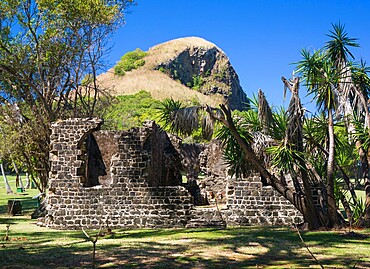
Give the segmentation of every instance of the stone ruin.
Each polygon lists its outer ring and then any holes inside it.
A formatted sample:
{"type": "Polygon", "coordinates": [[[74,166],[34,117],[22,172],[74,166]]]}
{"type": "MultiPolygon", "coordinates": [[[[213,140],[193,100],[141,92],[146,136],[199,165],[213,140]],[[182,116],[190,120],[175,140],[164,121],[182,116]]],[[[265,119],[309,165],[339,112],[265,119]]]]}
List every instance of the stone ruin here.
{"type": "Polygon", "coordinates": [[[39,221],[43,225],[58,229],[99,228],[102,224],[112,228],[127,228],[202,227],[254,225],[289,225],[302,221],[302,216],[289,202],[270,187],[263,187],[259,176],[255,174],[247,178],[238,179],[228,176],[226,167],[223,163],[219,144],[215,142],[206,145],[192,145],[184,144],[176,137],[170,137],[153,122],[146,122],[142,128],[134,128],[128,131],[100,131],[101,119],[69,119],[54,123],[52,127],[50,161],[51,165],[49,188],[46,198],[46,216],[39,221]],[[188,180],[183,180],[185,174],[188,180]]]}

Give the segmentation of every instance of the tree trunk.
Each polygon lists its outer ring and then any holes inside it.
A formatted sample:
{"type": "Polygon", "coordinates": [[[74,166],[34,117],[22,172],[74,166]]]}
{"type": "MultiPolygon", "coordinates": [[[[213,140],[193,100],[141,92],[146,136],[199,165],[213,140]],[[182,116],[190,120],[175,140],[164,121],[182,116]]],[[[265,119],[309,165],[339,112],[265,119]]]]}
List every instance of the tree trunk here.
{"type": "Polygon", "coordinates": [[[364,218],[368,227],[370,226],[370,182],[369,178],[367,178],[365,184],[365,191],[366,195],[365,206],[365,214],[364,218]]]}
{"type": "Polygon", "coordinates": [[[24,190],[24,186],[22,180],[22,179],[17,166],[15,162],[14,161],[13,159],[13,166],[16,173],[16,186],[22,189],[23,190],[24,190]]]}
{"type": "Polygon", "coordinates": [[[26,172],[26,184],[25,189],[29,189],[31,184],[31,182],[28,172],[26,172]]]}
{"type": "Polygon", "coordinates": [[[301,159],[300,163],[301,167],[305,168],[301,169],[302,179],[304,189],[307,212],[305,214],[309,215],[309,219],[305,220],[307,223],[310,230],[316,229],[322,225],[323,224],[328,222],[327,220],[327,216],[324,215],[319,212],[316,207],[313,200],[311,186],[309,183],[309,180],[306,165],[301,159]]]}
{"type": "Polygon", "coordinates": [[[7,194],[9,194],[13,193],[13,192],[10,186],[4,170],[3,162],[0,159],[0,165],[2,174],[4,181],[5,186],[7,194]]]}
{"type": "MultiPolygon", "coordinates": [[[[284,85],[284,97],[286,89],[291,90],[291,99],[288,108],[286,112],[288,117],[284,144],[302,153],[304,152],[303,133],[303,121],[304,113],[299,96],[299,77],[293,77],[290,81],[283,77],[281,78],[284,85]]],[[[306,163],[303,159],[299,159],[300,166],[299,170],[302,181],[305,198],[305,204],[306,212],[304,213],[305,219],[309,229],[314,229],[321,226],[320,223],[320,218],[322,223],[327,223],[326,216],[322,215],[315,205],[312,196],[311,184],[307,170],[306,163]]],[[[302,193],[301,183],[297,180],[298,176],[296,174],[293,180],[295,188],[298,193],[302,193]]]]}
{"type": "Polygon", "coordinates": [[[334,188],[334,159],[335,149],[334,138],[335,140],[334,131],[334,124],[333,119],[332,110],[328,110],[328,126],[329,142],[327,168],[327,183],[328,205],[328,216],[331,223],[328,225],[332,226],[336,226],[338,224],[337,207],[335,199],[334,188]]]}
{"type": "Polygon", "coordinates": [[[365,203],[365,213],[364,217],[366,224],[367,227],[370,227],[370,186],[369,171],[370,155],[370,149],[368,150],[367,159],[367,167],[366,165],[367,170],[363,172],[363,174],[365,181],[365,196],[366,194],[365,203]]]}
{"type": "MultiPolygon", "coordinates": [[[[356,145],[359,150],[359,154],[362,168],[362,178],[364,178],[365,182],[364,181],[365,187],[366,198],[365,201],[365,214],[364,219],[365,217],[366,224],[369,228],[370,224],[370,191],[369,168],[370,160],[369,151],[366,157],[365,154],[366,156],[364,149],[358,145],[358,144],[362,145],[360,141],[356,141],[356,145]]],[[[365,114],[365,126],[370,136],[370,123],[369,104],[367,96],[361,91],[357,88],[359,87],[354,87],[354,90],[359,98],[364,110],[365,114]]]]}

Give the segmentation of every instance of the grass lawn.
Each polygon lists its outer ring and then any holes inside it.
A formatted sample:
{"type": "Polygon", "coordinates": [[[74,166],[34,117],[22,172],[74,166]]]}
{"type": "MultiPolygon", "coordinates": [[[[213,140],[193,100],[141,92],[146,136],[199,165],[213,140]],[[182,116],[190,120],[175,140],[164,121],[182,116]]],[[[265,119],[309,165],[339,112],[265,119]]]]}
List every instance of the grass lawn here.
{"type": "MultiPolygon", "coordinates": [[[[163,268],[167,269],[178,268],[320,268],[300,241],[296,231],[288,228],[270,227],[232,227],[224,230],[212,229],[145,229],[137,230],[116,229],[110,234],[99,237],[96,247],[96,268],[163,268]]],[[[6,195],[2,183],[0,187],[0,268],[92,268],[92,243],[86,239],[82,231],[59,231],[37,226],[35,220],[31,220],[29,216],[33,203],[28,200],[38,192],[33,190],[27,195],[6,195]],[[26,206],[25,215],[11,217],[6,214],[6,205],[9,198],[14,196],[21,199],[26,206]],[[6,227],[10,223],[9,241],[4,241],[6,227]]],[[[325,268],[370,268],[370,238],[354,237],[348,236],[345,231],[324,231],[320,232],[303,232],[302,235],[310,249],[325,268]]],[[[356,231],[357,234],[370,236],[370,229],[356,231]]],[[[98,231],[88,231],[93,236],[98,231]]]]}
{"type": "MultiPolygon", "coordinates": [[[[21,193],[18,193],[15,184],[15,176],[9,175],[7,175],[8,180],[10,185],[13,192],[13,194],[6,194],[6,191],[4,185],[4,181],[2,175],[0,178],[0,214],[4,214],[7,213],[8,209],[8,200],[20,200],[22,204],[22,210],[25,216],[26,215],[30,215],[33,211],[37,205],[37,203],[35,199],[31,198],[35,196],[40,192],[36,189],[28,189],[21,193]]],[[[25,177],[22,177],[22,181],[25,186],[26,180],[25,182],[25,177]]]]}

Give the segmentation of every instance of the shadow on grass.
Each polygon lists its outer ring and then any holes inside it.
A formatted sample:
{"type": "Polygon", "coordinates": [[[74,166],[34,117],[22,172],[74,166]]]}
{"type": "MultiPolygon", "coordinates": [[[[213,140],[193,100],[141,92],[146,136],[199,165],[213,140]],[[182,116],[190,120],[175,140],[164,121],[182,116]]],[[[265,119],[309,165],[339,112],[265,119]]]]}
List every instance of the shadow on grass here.
{"type": "MultiPolygon", "coordinates": [[[[302,244],[295,232],[287,229],[267,227],[249,228],[235,228],[222,230],[212,229],[169,229],[147,230],[118,230],[112,235],[99,239],[97,245],[97,267],[112,268],[250,268],[263,268],[267,267],[280,268],[307,268],[316,264],[306,250],[302,248],[302,244]],[[209,250],[208,256],[203,254],[209,250]]],[[[17,233],[16,236],[30,238],[33,242],[11,242],[6,244],[1,250],[0,268],[91,268],[92,243],[86,241],[82,233],[75,231],[44,231],[46,232],[17,233]],[[58,245],[47,243],[54,236],[61,238],[76,239],[76,241],[58,245]]],[[[369,239],[362,240],[345,237],[337,233],[303,233],[303,237],[309,246],[318,246],[322,249],[331,248],[344,248],[348,243],[366,245],[370,243],[369,239]]],[[[320,257],[320,262],[327,268],[349,268],[354,266],[354,262],[368,253],[358,253],[357,257],[345,255],[327,255],[320,257]]],[[[360,261],[355,268],[370,268],[369,256],[367,260],[360,261]]]]}
{"type": "Polygon", "coordinates": [[[70,244],[63,246],[48,246],[46,240],[42,240],[34,244],[27,242],[12,242],[12,246],[5,244],[5,248],[0,249],[1,255],[0,264],[0,268],[62,268],[60,267],[74,268],[89,264],[91,257],[89,252],[90,248],[87,244],[85,247],[75,247],[76,244],[70,245],[70,244]]]}
{"type": "MultiPolygon", "coordinates": [[[[31,197],[30,194],[26,193],[22,193],[14,197],[14,195],[10,196],[7,200],[16,200],[21,201],[22,207],[22,214],[27,215],[28,215],[34,211],[37,207],[37,203],[36,199],[32,199],[32,195],[31,197]]],[[[8,212],[8,205],[7,203],[4,205],[0,205],[0,214],[7,214],[8,212]]]]}

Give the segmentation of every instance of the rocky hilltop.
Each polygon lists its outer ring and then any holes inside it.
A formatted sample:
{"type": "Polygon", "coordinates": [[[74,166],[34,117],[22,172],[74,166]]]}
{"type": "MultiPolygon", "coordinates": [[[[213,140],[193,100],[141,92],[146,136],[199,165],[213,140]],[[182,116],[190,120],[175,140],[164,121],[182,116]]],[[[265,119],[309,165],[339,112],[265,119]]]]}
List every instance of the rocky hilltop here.
{"type": "Polygon", "coordinates": [[[113,93],[118,95],[125,94],[132,94],[142,90],[150,92],[155,99],[162,100],[166,98],[195,101],[204,104],[217,105],[221,103],[228,103],[231,109],[245,110],[248,106],[247,96],[243,91],[239,82],[238,76],[224,52],[212,43],[197,37],[187,37],[173,40],[157,45],[149,49],[145,58],[145,64],[137,69],[128,72],[123,76],[114,75],[113,68],[106,73],[99,76],[100,84],[104,87],[111,88],[113,93]]]}

